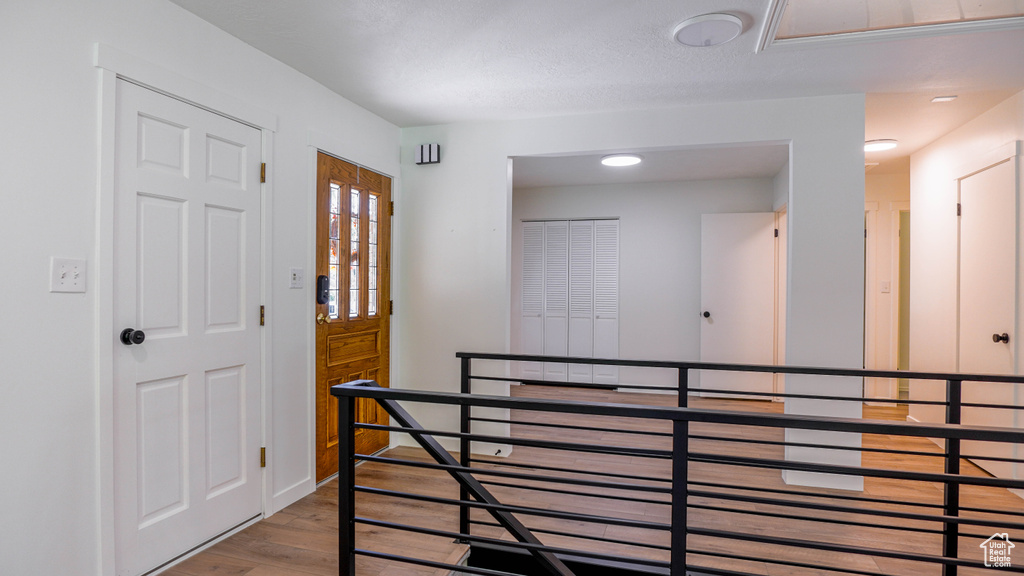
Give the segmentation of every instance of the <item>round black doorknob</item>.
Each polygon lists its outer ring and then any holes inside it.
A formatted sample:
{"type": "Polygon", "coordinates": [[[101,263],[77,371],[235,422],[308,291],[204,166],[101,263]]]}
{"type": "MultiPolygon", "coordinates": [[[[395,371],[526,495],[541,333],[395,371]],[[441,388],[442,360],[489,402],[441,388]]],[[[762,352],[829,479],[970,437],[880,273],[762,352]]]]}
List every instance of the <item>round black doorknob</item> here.
{"type": "Polygon", "coordinates": [[[142,344],[145,340],[145,335],[143,331],[126,328],[120,333],[120,340],[123,344],[128,345],[137,344],[135,345],[142,344]]]}
{"type": "Polygon", "coordinates": [[[709,311],[704,311],[702,315],[703,315],[704,318],[710,318],[711,315],[709,311]]]}
{"type": "Polygon", "coordinates": [[[1009,336],[1006,332],[1001,334],[993,334],[992,338],[995,343],[1009,343],[1009,336]]]}

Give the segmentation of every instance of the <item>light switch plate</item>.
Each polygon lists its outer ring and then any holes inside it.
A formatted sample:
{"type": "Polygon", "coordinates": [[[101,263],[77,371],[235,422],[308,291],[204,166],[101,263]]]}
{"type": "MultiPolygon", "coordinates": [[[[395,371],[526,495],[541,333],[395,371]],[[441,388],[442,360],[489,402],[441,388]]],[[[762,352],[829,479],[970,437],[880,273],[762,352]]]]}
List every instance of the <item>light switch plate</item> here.
{"type": "Polygon", "coordinates": [[[51,257],[50,275],[51,279],[50,286],[50,292],[76,293],[86,293],[86,260],[51,257]]]}
{"type": "Polygon", "coordinates": [[[304,287],[304,269],[300,268],[290,268],[290,289],[300,289],[304,287]]]}

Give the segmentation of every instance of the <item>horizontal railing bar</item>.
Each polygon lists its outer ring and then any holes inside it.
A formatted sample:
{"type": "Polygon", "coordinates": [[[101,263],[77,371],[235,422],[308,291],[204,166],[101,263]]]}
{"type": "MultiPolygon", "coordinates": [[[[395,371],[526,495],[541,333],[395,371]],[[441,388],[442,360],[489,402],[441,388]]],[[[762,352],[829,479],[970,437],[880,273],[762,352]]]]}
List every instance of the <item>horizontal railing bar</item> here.
{"type": "Polygon", "coordinates": [[[943,534],[943,530],[912,527],[877,524],[865,522],[824,517],[803,516],[799,515],[750,509],[745,510],[711,505],[688,503],[687,509],[698,509],[766,517],[813,522],[845,526],[855,526],[872,529],[906,531],[930,534],[943,534]]]}
{"type": "MultiPolygon", "coordinates": [[[[998,527],[1005,526],[994,521],[975,520],[943,515],[930,515],[895,511],[854,508],[845,506],[820,504],[787,500],[780,500],[755,496],[737,495],[724,495],[719,493],[699,491],[687,491],[691,496],[777,506],[785,506],[802,509],[835,512],[847,514],[864,515],[927,522],[933,522],[956,523],[983,526],[993,526],[998,527]]],[[[1005,527],[1024,528],[1023,525],[1005,527]]],[[[938,529],[937,534],[942,532],[938,529]]]]}
{"type": "MultiPolygon", "coordinates": [[[[890,550],[816,541],[812,541],[707,529],[692,527],[688,530],[689,534],[718,538],[748,541],[809,549],[846,553],[865,556],[874,556],[938,564],[943,564],[972,567],[983,567],[983,563],[964,559],[917,553],[898,552],[890,550]]],[[[1009,570],[1017,572],[1024,572],[1024,568],[1009,570]]]]}
{"type": "Polygon", "coordinates": [[[419,565],[435,568],[451,570],[454,573],[464,573],[477,574],[483,576],[522,576],[521,574],[460,565],[456,565],[397,555],[361,549],[356,549],[352,552],[359,555],[403,563],[419,565]]]}
{"type": "Polygon", "coordinates": [[[497,423],[514,425],[544,427],[551,428],[576,430],[597,431],[621,434],[629,434],[646,436],[667,437],[671,437],[674,435],[669,432],[655,432],[636,430],[628,430],[608,428],[570,425],[520,421],[508,419],[509,420],[490,418],[474,417],[470,417],[469,421],[497,423]]]}
{"type": "Polygon", "coordinates": [[[533,355],[466,352],[457,352],[455,357],[485,360],[564,363],[658,368],[691,369],[722,371],[762,372],[811,375],[930,380],[981,381],[999,383],[1024,383],[1024,377],[999,374],[972,374],[882,370],[852,369],[778,365],[733,364],[685,361],[656,361],[533,355]]]}
{"type": "Polygon", "coordinates": [[[934,504],[876,498],[838,494],[821,494],[797,490],[775,489],[760,487],[755,488],[726,484],[690,480],[689,484],[716,488],[785,494],[797,496],[866,502],[903,506],[910,506],[943,509],[943,504],[934,504]]]}
{"type": "Polygon", "coordinates": [[[929,473],[838,465],[821,464],[783,460],[776,460],[698,453],[690,453],[689,461],[695,462],[777,469],[783,469],[855,476],[865,476],[892,479],[912,480],[926,482],[946,482],[960,484],[1005,488],[1024,489],[1024,480],[1017,480],[938,473],[929,473]]]}
{"type": "Polygon", "coordinates": [[[759,396],[763,396],[767,398],[785,398],[808,399],[853,402],[861,403],[875,401],[890,403],[936,405],[946,405],[947,401],[909,400],[901,400],[869,398],[860,396],[853,397],[847,396],[833,396],[809,394],[775,393],[754,392],[719,389],[711,389],[690,387],[686,389],[689,392],[702,392],[726,395],[759,396]]]}
{"type": "Polygon", "coordinates": [[[779,446],[829,449],[890,454],[942,458],[946,457],[941,453],[874,448],[807,443],[764,440],[760,439],[729,437],[720,437],[690,434],[689,438],[710,441],[772,445],[779,446]]]}
{"type": "Polygon", "coordinates": [[[531,485],[500,482],[485,480],[481,480],[481,484],[493,486],[499,486],[525,490],[530,490],[551,493],[566,494],[576,496],[642,503],[666,505],[672,505],[671,500],[659,500],[618,495],[602,494],[542,487],[531,485]]]}
{"type": "Polygon", "coordinates": [[[587,470],[563,468],[534,464],[528,464],[494,460],[484,460],[476,458],[470,458],[470,463],[482,463],[521,468],[527,468],[541,470],[562,472],[585,475],[610,477],[657,482],[671,483],[671,478],[662,478],[647,476],[634,475],[606,472],[595,472],[587,470]]]}
{"type": "Polygon", "coordinates": [[[991,409],[998,409],[1012,411],[1019,411],[1024,410],[1024,406],[977,403],[961,402],[962,407],[982,408],[991,409]]]}
{"type": "Polygon", "coordinates": [[[396,459],[384,457],[356,454],[355,458],[373,462],[438,470],[465,472],[472,474],[498,476],[502,477],[543,482],[560,483],[617,490],[650,492],[667,494],[672,492],[669,487],[663,487],[595,481],[580,479],[552,477],[539,475],[525,474],[480,468],[466,467],[396,459]]]}
{"type": "Polygon", "coordinates": [[[662,450],[616,446],[607,446],[551,441],[465,433],[434,430],[419,429],[373,424],[360,423],[353,425],[357,428],[402,433],[413,435],[464,438],[470,441],[517,445],[537,448],[627,456],[666,459],[671,458],[671,450],[662,450]]]}
{"type": "Polygon", "coordinates": [[[523,550],[539,550],[562,556],[568,555],[605,560],[630,562],[642,565],[662,567],[668,567],[669,563],[656,560],[625,556],[619,557],[601,553],[556,547],[540,544],[523,543],[453,532],[432,529],[360,517],[355,517],[355,522],[387,528],[450,538],[457,540],[461,539],[523,550]]]}
{"type": "Polygon", "coordinates": [[[1015,463],[1024,463],[1024,459],[1018,458],[999,457],[991,456],[973,455],[967,454],[965,455],[961,455],[961,458],[964,459],[988,461],[995,461],[1015,463]]]}
{"type": "Polygon", "coordinates": [[[581,413],[649,419],[659,419],[741,425],[897,435],[921,437],[952,438],[1011,443],[1024,443],[1024,430],[1004,428],[973,427],[951,424],[902,423],[848,418],[835,418],[811,416],[737,412],[733,411],[643,406],[623,404],[542,400],[483,395],[465,395],[457,393],[434,392],[340,384],[330,388],[332,395],[416,402],[532,410],[560,413],[581,413]]]}
{"type": "MultiPolygon", "coordinates": [[[[670,546],[665,546],[635,541],[630,541],[611,538],[588,535],[580,533],[572,533],[533,527],[529,527],[531,532],[555,535],[602,542],[626,545],[668,551],[672,550],[670,546]]],[[[471,519],[469,523],[484,526],[497,527],[501,528],[500,524],[475,520],[471,519]]]]}
{"type": "Polygon", "coordinates": [[[1013,511],[977,508],[964,506],[961,506],[959,511],[964,512],[966,511],[987,514],[1002,515],[1019,516],[1023,513],[1019,511],[1013,511]]]}
{"type": "Polygon", "coordinates": [[[594,383],[564,382],[507,377],[488,376],[478,375],[470,375],[470,380],[507,382],[547,387],[557,387],[591,389],[607,390],[612,391],[623,389],[656,390],[662,390],[674,392],[678,390],[678,387],[652,386],[629,384],[600,384],[594,383]]]}
{"type": "MultiPolygon", "coordinates": [[[[844,568],[825,566],[791,560],[771,559],[760,557],[743,556],[739,554],[726,552],[701,550],[686,548],[687,554],[691,554],[714,557],[718,557],[762,563],[776,564],[804,568],[833,571],[859,575],[864,576],[891,576],[891,573],[883,573],[860,570],[849,568],[844,568]]],[[[691,568],[696,571],[705,569],[691,564],[691,568]]]]}
{"type": "Polygon", "coordinates": [[[650,522],[629,520],[621,518],[582,514],[520,506],[504,505],[429,496],[356,485],[352,489],[362,492],[394,497],[458,506],[466,506],[490,510],[497,510],[521,514],[596,523],[667,531],[671,529],[671,525],[650,522]]]}

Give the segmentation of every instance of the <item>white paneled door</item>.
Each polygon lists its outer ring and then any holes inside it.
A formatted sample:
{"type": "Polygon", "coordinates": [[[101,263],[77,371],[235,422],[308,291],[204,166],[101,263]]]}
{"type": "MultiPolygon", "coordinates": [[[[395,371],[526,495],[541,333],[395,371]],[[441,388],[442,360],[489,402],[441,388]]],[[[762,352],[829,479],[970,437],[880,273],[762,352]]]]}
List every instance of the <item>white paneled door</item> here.
{"type": "MultiPolygon", "coordinates": [[[[774,213],[737,213],[733,214],[703,214],[702,219],[701,252],[701,362],[746,364],[772,364],[774,360],[774,292],[775,286],[774,213]]],[[[700,388],[709,391],[704,395],[714,395],[714,391],[759,393],[755,398],[769,399],[773,391],[773,375],[769,373],[747,373],[712,371],[705,370],[700,373],[700,388]]]]}
{"type": "MultiPolygon", "coordinates": [[[[1016,201],[1016,163],[1011,159],[995,165],[960,180],[960,201],[962,206],[960,224],[959,319],[959,371],[969,373],[994,374],[1013,374],[1015,369],[1014,355],[1015,337],[1016,236],[1017,232],[1016,201]]],[[[1015,403],[1014,385],[967,381],[963,386],[962,398],[965,403],[982,403],[1009,406],[1015,403]]],[[[962,420],[964,424],[1006,427],[1015,427],[1015,412],[1011,410],[967,407],[963,411],[962,420]]],[[[1014,445],[1005,444],[964,442],[963,454],[1013,458],[1014,445]]],[[[997,477],[1013,477],[1013,462],[978,460],[974,461],[997,477]]]]}
{"type": "Polygon", "coordinates": [[[117,575],[139,575],[262,513],[262,477],[260,465],[261,389],[259,316],[261,131],[124,81],[118,81],[114,251],[115,343],[114,372],[114,478],[117,575]]]}

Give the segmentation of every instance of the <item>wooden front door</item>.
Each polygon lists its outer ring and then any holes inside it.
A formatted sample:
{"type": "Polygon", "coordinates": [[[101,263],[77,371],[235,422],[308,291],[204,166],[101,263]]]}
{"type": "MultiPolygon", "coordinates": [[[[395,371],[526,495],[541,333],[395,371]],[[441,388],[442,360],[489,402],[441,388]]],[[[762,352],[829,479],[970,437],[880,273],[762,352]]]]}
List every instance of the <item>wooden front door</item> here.
{"type": "MultiPolygon", "coordinates": [[[[338,472],[337,449],[337,408],[335,399],[330,395],[330,386],[358,379],[376,380],[381,386],[389,386],[390,244],[391,182],[389,178],[321,153],[318,157],[317,214],[317,245],[316,276],[327,278],[327,290],[322,299],[318,285],[316,341],[316,426],[317,482],[338,472]]],[[[385,431],[356,429],[356,453],[371,454],[389,445],[389,434],[385,431]]],[[[388,425],[388,416],[374,401],[362,400],[356,405],[357,422],[388,425]]]]}

